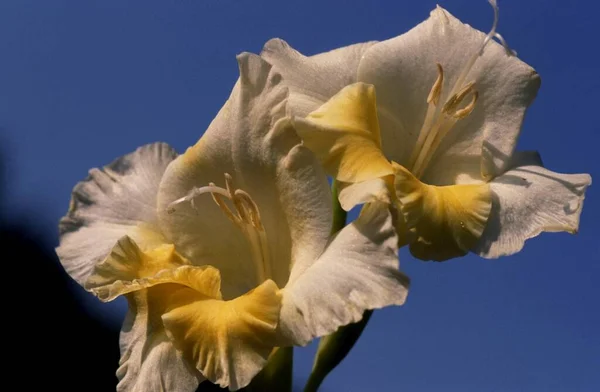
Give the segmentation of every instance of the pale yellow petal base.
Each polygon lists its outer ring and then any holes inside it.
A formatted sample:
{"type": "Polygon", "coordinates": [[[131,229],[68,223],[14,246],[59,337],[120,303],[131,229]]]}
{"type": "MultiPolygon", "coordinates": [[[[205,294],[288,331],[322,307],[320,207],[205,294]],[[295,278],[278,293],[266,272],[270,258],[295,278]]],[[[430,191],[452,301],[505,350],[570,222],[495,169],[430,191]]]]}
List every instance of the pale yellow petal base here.
{"type": "MultiPolygon", "coordinates": [[[[250,292],[229,301],[222,300],[220,285],[221,281],[219,271],[212,266],[194,266],[175,251],[173,245],[165,244],[153,250],[144,252],[128,237],[122,237],[106,260],[98,265],[86,283],[86,287],[104,301],[110,301],[120,295],[147,291],[149,298],[153,298],[154,307],[148,309],[148,319],[161,320],[162,325],[148,328],[150,334],[157,333],[156,340],[165,334],[184,360],[210,381],[233,390],[245,387],[264,366],[272,350],[276,345],[276,330],[280,317],[281,297],[278,286],[271,280],[267,280],[250,292]]],[[[168,373],[168,368],[158,368],[153,371],[168,373]]],[[[149,367],[159,367],[159,363],[144,363],[149,367]]],[[[148,369],[141,369],[138,374],[146,374],[148,369]]]]}
{"type": "Polygon", "coordinates": [[[442,186],[433,186],[422,183],[405,168],[393,162],[396,175],[395,186],[400,208],[407,226],[402,230],[398,230],[399,235],[404,235],[404,239],[400,238],[401,243],[410,243],[409,247],[412,254],[419,259],[441,261],[464,255],[475,246],[482,234],[491,211],[492,199],[489,184],[477,184],[442,186]],[[405,237],[414,235],[414,239],[405,237]]]}
{"type": "Polygon", "coordinates": [[[194,290],[183,288],[171,295],[169,309],[162,317],[167,332],[175,344],[206,378],[224,387],[228,386],[233,390],[243,387],[262,369],[275,345],[275,331],[277,327],[281,302],[277,286],[272,280],[268,280],[247,294],[230,301],[215,300],[206,297],[194,290]]]}
{"type": "Polygon", "coordinates": [[[309,114],[305,119],[299,118],[294,119],[294,127],[306,146],[313,151],[327,172],[339,181],[351,183],[361,182],[391,175],[393,171],[390,162],[382,154],[374,86],[357,82],[343,89],[317,110],[309,114]]]}

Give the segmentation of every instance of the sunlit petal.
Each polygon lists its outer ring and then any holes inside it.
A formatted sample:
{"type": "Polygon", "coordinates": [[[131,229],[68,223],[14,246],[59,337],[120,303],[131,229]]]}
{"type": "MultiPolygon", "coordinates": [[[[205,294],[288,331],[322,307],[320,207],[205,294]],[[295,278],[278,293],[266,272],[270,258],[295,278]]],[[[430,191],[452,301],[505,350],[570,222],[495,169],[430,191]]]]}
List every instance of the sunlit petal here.
{"type": "Polygon", "coordinates": [[[85,288],[92,292],[103,301],[110,301],[119,296],[165,283],[175,283],[188,286],[208,296],[220,298],[219,284],[220,276],[218,270],[210,266],[192,267],[189,261],[176,254],[173,244],[164,244],[152,250],[144,251],[130,238],[126,236],[119,240],[105,261],[97,265],[85,284],[85,288]],[[201,286],[197,286],[197,282],[202,282],[201,286]]]}
{"type": "Polygon", "coordinates": [[[453,185],[440,187],[425,184],[416,179],[408,170],[395,163],[396,175],[396,192],[407,227],[415,230],[416,241],[410,243],[410,249],[412,254],[420,259],[441,261],[466,254],[476,244],[484,230],[491,209],[492,199],[489,185],[485,184],[453,185]]]}
{"type": "Polygon", "coordinates": [[[390,181],[385,181],[388,179],[378,178],[357,183],[339,183],[339,195],[338,197],[340,204],[344,210],[349,211],[357,205],[380,201],[388,204],[392,202],[392,196],[393,192],[390,192],[390,181]]]}
{"type": "Polygon", "coordinates": [[[531,67],[508,53],[503,46],[493,41],[488,42],[480,56],[479,52],[486,34],[463,23],[441,7],[437,7],[428,19],[408,32],[399,36],[372,46],[365,52],[359,66],[358,80],[376,86],[383,150],[388,158],[406,167],[414,149],[428,109],[427,99],[438,75],[436,64],[440,64],[444,71],[444,80],[439,102],[445,102],[458,78],[466,71],[465,82],[473,81],[479,94],[479,99],[472,114],[458,122],[442,141],[422,180],[432,185],[447,185],[453,183],[460,175],[467,182],[471,179],[480,180],[502,173],[514,149],[526,109],[535,97],[540,84],[540,78],[531,67]],[[462,165],[456,166],[458,156],[464,161],[462,165]],[[452,166],[445,158],[452,157],[452,166]],[[472,59],[476,59],[471,68],[469,64],[472,59]]]}
{"type": "Polygon", "coordinates": [[[344,182],[360,182],[394,174],[391,165],[382,153],[374,90],[373,86],[358,83],[346,87],[318,109],[310,114],[305,118],[295,118],[294,126],[306,146],[314,152],[328,173],[338,180],[344,182]]]}
{"type": "Polygon", "coordinates": [[[97,263],[102,261],[108,255],[119,238],[127,235],[135,239],[138,244],[144,248],[152,248],[164,242],[157,225],[156,204],[156,196],[161,178],[168,164],[175,158],[176,154],[169,146],[163,143],[156,143],[141,147],[134,152],[118,159],[104,168],[90,170],[89,177],[74,188],[69,211],[60,221],[60,244],[57,250],[61,262],[68,273],[79,283],[83,285],[97,263]]]}
{"type": "Polygon", "coordinates": [[[168,292],[168,286],[157,286],[150,289],[128,294],[129,310],[122,328],[120,341],[121,357],[117,374],[119,381],[117,388],[118,392],[174,391],[181,392],[192,392],[196,390],[199,383],[205,379],[197,369],[188,361],[183,358],[183,353],[176,348],[165,332],[161,316],[165,310],[165,288],[168,292]]]}
{"type": "Polygon", "coordinates": [[[398,270],[397,239],[388,203],[374,203],[365,207],[358,219],[343,229],[332,241],[317,262],[288,284],[283,291],[280,327],[280,336],[295,344],[305,344],[313,338],[331,333],[341,326],[361,320],[364,310],[403,304],[406,298],[409,283],[409,279],[398,270]]]}
{"type": "Polygon", "coordinates": [[[166,330],[176,346],[183,352],[185,357],[210,381],[233,390],[245,387],[264,366],[269,355],[276,344],[276,331],[281,303],[277,285],[269,279],[249,293],[229,301],[223,301],[208,297],[197,291],[187,288],[180,288],[169,296],[169,309],[162,317],[166,330]]]}
{"type": "Polygon", "coordinates": [[[305,56],[292,48],[284,41],[280,39],[271,39],[264,46],[261,56],[274,66],[277,71],[284,77],[286,85],[290,87],[289,109],[292,115],[304,117],[327,101],[344,87],[357,81],[356,76],[359,62],[363,53],[376,42],[369,42],[352,45],[312,56],[305,56]]]}
{"type": "Polygon", "coordinates": [[[481,239],[473,251],[487,258],[492,258],[515,253],[521,250],[526,240],[534,237],[543,232],[562,232],[577,233],[586,189],[591,183],[591,177],[587,174],[564,174],[553,172],[543,167],[538,154],[534,152],[520,152],[513,157],[511,168],[504,174],[494,179],[490,184],[493,195],[493,206],[489,221],[481,239]]]}

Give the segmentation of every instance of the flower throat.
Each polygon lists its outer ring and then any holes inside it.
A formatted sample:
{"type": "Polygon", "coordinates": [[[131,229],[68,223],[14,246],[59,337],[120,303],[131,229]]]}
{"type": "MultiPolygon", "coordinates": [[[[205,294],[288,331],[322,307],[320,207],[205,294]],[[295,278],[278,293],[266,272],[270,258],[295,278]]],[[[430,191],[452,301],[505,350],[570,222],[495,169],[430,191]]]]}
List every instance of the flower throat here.
{"type": "Polygon", "coordinates": [[[225,172],[225,180],[226,188],[219,187],[212,183],[207,186],[198,188],[194,187],[187,195],[170,203],[168,207],[168,212],[173,212],[175,205],[186,202],[190,203],[193,209],[197,211],[197,209],[194,202],[195,198],[203,194],[210,193],[214,201],[228,219],[237,226],[246,238],[250,247],[257,280],[261,283],[272,277],[269,249],[265,230],[262,223],[258,207],[249,194],[245,190],[235,188],[232,176],[225,172]],[[229,204],[233,206],[232,210],[229,204]]]}
{"type": "Polygon", "coordinates": [[[409,160],[407,167],[417,178],[422,177],[432,157],[444,138],[458,121],[468,117],[475,108],[479,95],[474,81],[465,83],[466,78],[476,61],[483,52],[488,42],[496,37],[504,47],[508,55],[517,55],[508,46],[500,34],[496,32],[499,16],[496,0],[488,0],[494,11],[494,21],[491,29],[476,52],[470,57],[448,94],[445,95],[448,99],[440,106],[440,99],[442,95],[444,80],[444,71],[442,65],[436,62],[438,76],[431,89],[426,101],[428,106],[424,121],[414,148],[409,160]]]}

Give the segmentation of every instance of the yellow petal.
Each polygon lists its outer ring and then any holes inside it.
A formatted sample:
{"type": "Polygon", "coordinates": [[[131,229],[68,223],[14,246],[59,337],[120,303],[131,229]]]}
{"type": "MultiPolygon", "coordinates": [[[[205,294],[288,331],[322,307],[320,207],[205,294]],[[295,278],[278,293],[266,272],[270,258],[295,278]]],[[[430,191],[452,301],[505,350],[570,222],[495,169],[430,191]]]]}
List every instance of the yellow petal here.
{"type": "MultiPolygon", "coordinates": [[[[444,186],[433,186],[422,183],[406,169],[394,162],[394,168],[396,172],[395,187],[401,210],[404,216],[408,230],[413,231],[417,239],[413,240],[400,239],[400,242],[410,242],[410,250],[415,257],[425,260],[432,260],[441,261],[466,254],[475,245],[482,234],[489,216],[492,202],[489,184],[471,184],[444,186]]],[[[410,234],[405,230],[405,236],[410,234]]]]}
{"type": "MultiPolygon", "coordinates": [[[[165,334],[184,359],[210,381],[233,390],[246,386],[264,366],[271,351],[276,345],[276,329],[278,325],[281,302],[278,286],[271,280],[267,280],[253,290],[230,301],[222,301],[220,273],[213,266],[193,266],[175,251],[173,245],[166,244],[150,251],[142,251],[130,237],[122,237],[107,259],[98,265],[86,283],[86,287],[104,301],[109,301],[120,295],[128,294],[131,309],[136,312],[146,315],[144,327],[148,329],[147,342],[164,342],[165,334]],[[139,301],[146,296],[147,302],[139,301]]],[[[178,358],[178,354],[168,351],[174,358],[178,358]]],[[[148,369],[144,368],[137,373],[142,373],[148,369]]],[[[166,372],[170,369],[156,369],[166,372]]]]}
{"type": "Polygon", "coordinates": [[[297,118],[293,122],[297,132],[307,147],[314,152],[327,172],[339,181],[354,183],[386,176],[393,174],[392,166],[382,153],[374,86],[362,83],[355,83],[344,88],[318,109],[308,115],[305,119],[297,118]]]}
{"type": "Polygon", "coordinates": [[[119,240],[107,258],[103,262],[96,265],[92,274],[85,283],[85,288],[93,293],[103,301],[110,301],[119,296],[163,283],[175,283],[191,287],[208,295],[220,298],[220,280],[219,271],[211,266],[193,267],[188,260],[180,256],[175,250],[173,244],[166,244],[144,253],[130,237],[126,236],[119,240]],[[204,282],[199,287],[197,282],[204,282]]]}
{"type": "Polygon", "coordinates": [[[197,368],[209,381],[234,390],[246,386],[263,367],[276,343],[275,331],[278,324],[281,300],[277,285],[272,280],[267,280],[258,287],[244,295],[229,301],[223,301],[208,297],[197,291],[187,288],[181,288],[170,296],[168,310],[162,317],[167,332],[175,344],[183,353],[185,358],[197,368]]]}

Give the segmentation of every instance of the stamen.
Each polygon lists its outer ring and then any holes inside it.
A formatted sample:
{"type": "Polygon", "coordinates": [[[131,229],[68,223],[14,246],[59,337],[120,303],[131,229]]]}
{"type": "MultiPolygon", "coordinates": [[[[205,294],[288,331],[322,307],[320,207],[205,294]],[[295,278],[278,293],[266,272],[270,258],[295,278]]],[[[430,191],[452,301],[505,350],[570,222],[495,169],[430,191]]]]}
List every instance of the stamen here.
{"type": "Polygon", "coordinates": [[[224,178],[225,176],[226,187],[227,191],[229,194],[230,195],[234,195],[235,191],[235,188],[232,176],[228,173],[225,173],[224,178]]]}
{"type": "Polygon", "coordinates": [[[442,113],[448,114],[456,110],[456,108],[468,94],[474,91],[474,82],[470,82],[470,83],[463,87],[458,93],[451,96],[445,104],[442,109],[442,113]]]}
{"type": "Polygon", "coordinates": [[[192,202],[194,198],[200,195],[207,193],[217,193],[229,198],[229,193],[225,189],[212,185],[201,187],[199,188],[195,187],[185,196],[170,203],[167,207],[167,212],[171,213],[175,212],[175,206],[182,203],[187,202],[192,202]]]}
{"type": "Polygon", "coordinates": [[[169,213],[173,213],[177,205],[185,202],[189,202],[195,211],[195,198],[206,193],[210,193],[213,200],[220,208],[227,218],[239,228],[247,239],[256,268],[257,279],[262,282],[271,277],[270,254],[265,230],[261,220],[258,207],[249,194],[245,191],[240,189],[236,189],[231,175],[225,173],[225,188],[219,187],[212,182],[207,186],[198,188],[194,187],[186,196],[176,200],[168,205],[167,210],[169,213]],[[234,213],[225,199],[230,200],[235,210],[234,213]]]}
{"type": "Polygon", "coordinates": [[[455,125],[457,121],[454,117],[450,117],[444,116],[444,120],[440,122],[439,130],[434,138],[428,139],[428,143],[431,140],[424,149],[425,153],[420,155],[415,165],[413,173],[415,177],[420,178],[424,173],[435,152],[443,139],[453,126],[455,125]],[[427,152],[431,151],[431,153],[427,152]]]}
{"type": "MultiPolygon", "coordinates": [[[[221,195],[215,193],[211,193],[213,200],[221,209],[228,219],[237,225],[239,225],[241,222],[239,217],[235,216],[229,207],[223,199],[221,195]]],[[[213,182],[208,185],[215,186],[213,182]]]]}
{"type": "Polygon", "coordinates": [[[444,76],[443,69],[440,63],[436,63],[438,71],[438,76],[435,82],[430,91],[429,95],[427,99],[427,103],[429,104],[433,102],[434,105],[438,105],[439,99],[441,94],[444,76]]]}
{"type": "Polygon", "coordinates": [[[457,110],[456,112],[452,114],[453,117],[457,119],[462,119],[468,116],[474,110],[476,102],[478,98],[478,92],[474,91],[472,96],[472,100],[471,101],[465,108],[457,110]]]}
{"type": "Polygon", "coordinates": [[[442,91],[443,83],[443,69],[440,63],[436,63],[438,71],[438,77],[434,83],[427,99],[428,107],[425,118],[418,137],[409,160],[408,165],[409,168],[413,167],[418,158],[423,145],[426,141],[426,138],[432,129],[436,127],[434,121],[438,112],[437,104],[442,91]]]}
{"type": "Polygon", "coordinates": [[[244,202],[245,209],[249,216],[252,224],[256,229],[260,230],[264,230],[264,227],[262,225],[259,212],[258,207],[248,193],[240,189],[235,191],[235,196],[244,202]]]}
{"type": "Polygon", "coordinates": [[[481,43],[477,50],[473,53],[466,63],[449,92],[445,97],[449,97],[441,108],[437,107],[441,96],[444,75],[442,66],[437,62],[438,77],[431,89],[427,99],[428,106],[424,121],[407,166],[418,178],[424,173],[425,169],[442,140],[458,120],[464,119],[472,113],[478,99],[478,93],[474,87],[474,82],[463,85],[470,71],[490,40],[497,38],[504,47],[508,55],[517,55],[509,47],[501,35],[496,32],[499,19],[499,10],[496,0],[487,0],[493,9],[494,17],[492,27],[481,43]],[[471,93],[471,102],[463,108],[458,108],[464,100],[471,93]]]}
{"type": "Polygon", "coordinates": [[[475,89],[475,82],[470,82],[457,93],[450,97],[443,107],[439,116],[433,126],[428,132],[424,142],[420,149],[416,159],[411,167],[413,173],[418,179],[424,172],[426,167],[429,163],[432,156],[440,144],[442,140],[458,120],[465,118],[474,110],[476,102],[478,98],[478,93],[475,89]],[[472,94],[471,102],[461,110],[457,107],[461,104],[468,94],[472,94]]]}

